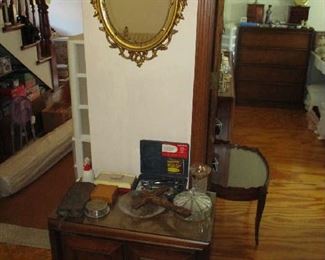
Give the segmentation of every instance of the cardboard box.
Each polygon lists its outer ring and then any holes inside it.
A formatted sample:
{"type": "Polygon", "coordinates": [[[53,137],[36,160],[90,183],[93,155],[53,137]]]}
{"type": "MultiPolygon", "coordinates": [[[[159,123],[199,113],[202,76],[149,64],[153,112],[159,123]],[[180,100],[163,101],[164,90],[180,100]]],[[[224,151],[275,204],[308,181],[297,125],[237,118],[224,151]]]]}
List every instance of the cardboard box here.
{"type": "Polygon", "coordinates": [[[38,85],[33,85],[35,86],[26,88],[26,94],[27,98],[31,101],[33,101],[39,97],[40,97],[40,89],[38,85]]]}
{"type": "Polygon", "coordinates": [[[106,201],[109,205],[113,205],[115,202],[117,198],[118,194],[118,186],[110,185],[98,184],[91,193],[90,195],[91,199],[100,199],[106,201]]]}
{"type": "Polygon", "coordinates": [[[65,122],[71,118],[71,106],[66,106],[59,104],[54,104],[54,105],[48,108],[43,109],[42,112],[43,125],[44,129],[45,132],[49,132],[53,130],[57,127],[65,122]]]}

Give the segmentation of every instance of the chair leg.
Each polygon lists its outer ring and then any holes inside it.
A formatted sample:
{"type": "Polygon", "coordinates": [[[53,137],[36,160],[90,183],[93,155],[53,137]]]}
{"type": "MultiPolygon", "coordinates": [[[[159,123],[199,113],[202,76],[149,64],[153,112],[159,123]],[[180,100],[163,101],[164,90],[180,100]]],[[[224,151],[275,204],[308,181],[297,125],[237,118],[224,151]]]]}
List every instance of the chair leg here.
{"type": "Polygon", "coordinates": [[[15,151],[15,128],[14,124],[11,124],[10,129],[11,138],[12,148],[12,152],[14,155],[15,151]]]}
{"type": "Polygon", "coordinates": [[[35,140],[36,138],[35,127],[34,127],[36,119],[34,115],[31,117],[30,123],[31,127],[32,138],[35,140]]]}
{"type": "Polygon", "coordinates": [[[19,146],[19,148],[20,150],[23,144],[23,130],[21,125],[19,125],[19,137],[20,141],[19,146]]]}
{"type": "Polygon", "coordinates": [[[255,223],[255,237],[256,247],[258,246],[259,242],[259,230],[260,224],[262,217],[265,205],[266,199],[266,192],[261,192],[259,196],[258,202],[257,203],[257,207],[255,223]]]}
{"type": "Polygon", "coordinates": [[[23,132],[25,139],[25,144],[27,144],[29,140],[28,137],[28,133],[26,127],[26,125],[24,125],[23,128],[23,132]]]}

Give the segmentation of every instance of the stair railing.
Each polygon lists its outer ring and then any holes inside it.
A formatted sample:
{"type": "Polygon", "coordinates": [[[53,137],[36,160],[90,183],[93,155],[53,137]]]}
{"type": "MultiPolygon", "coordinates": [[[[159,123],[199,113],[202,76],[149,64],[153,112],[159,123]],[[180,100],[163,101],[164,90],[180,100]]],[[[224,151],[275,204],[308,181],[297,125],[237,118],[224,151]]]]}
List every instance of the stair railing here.
{"type": "Polygon", "coordinates": [[[6,29],[17,26],[20,26],[19,22],[19,18],[23,16],[26,18],[25,21],[27,21],[39,29],[40,45],[40,56],[43,58],[49,57],[52,55],[51,48],[51,29],[48,16],[48,6],[45,0],[3,0],[3,16],[6,29]]]}
{"type": "Polygon", "coordinates": [[[48,6],[45,0],[0,0],[2,8],[4,23],[4,30],[12,30],[18,28],[22,28],[26,22],[39,30],[39,33],[37,32],[38,37],[40,41],[37,47],[38,52],[38,56],[39,62],[45,61],[50,59],[51,63],[53,86],[54,88],[58,86],[58,82],[56,66],[55,53],[52,45],[51,36],[51,29],[49,21],[48,12],[48,6]],[[23,23],[20,21],[24,21],[23,23]]]}
{"type": "Polygon", "coordinates": [[[36,3],[38,7],[39,20],[40,40],[41,56],[44,57],[48,57],[52,55],[52,50],[51,52],[52,47],[51,36],[51,29],[48,16],[48,6],[45,0],[36,0],[36,3]]]}
{"type": "Polygon", "coordinates": [[[36,10],[35,8],[35,4],[34,0],[30,0],[30,4],[28,5],[28,2],[26,6],[29,6],[31,8],[26,8],[26,12],[31,14],[32,17],[32,21],[31,21],[34,26],[37,26],[36,22],[36,18],[35,14],[36,10]]]}

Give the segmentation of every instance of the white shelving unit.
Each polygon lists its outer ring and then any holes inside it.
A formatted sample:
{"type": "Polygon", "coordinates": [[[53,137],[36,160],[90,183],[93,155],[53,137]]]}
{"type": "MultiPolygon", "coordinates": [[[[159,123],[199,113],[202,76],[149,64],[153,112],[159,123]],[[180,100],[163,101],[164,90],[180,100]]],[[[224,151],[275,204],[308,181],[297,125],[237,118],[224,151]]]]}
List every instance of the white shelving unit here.
{"type": "Polygon", "coordinates": [[[309,72],[310,76],[309,83],[306,87],[307,92],[305,99],[305,108],[307,111],[307,115],[308,125],[309,129],[313,130],[316,135],[317,133],[318,139],[325,140],[325,75],[325,61],[321,59],[321,58],[316,52],[312,52],[310,65],[309,72]],[[319,119],[316,114],[313,110],[313,107],[318,107],[320,115],[319,119]]]}
{"type": "Polygon", "coordinates": [[[74,145],[74,163],[76,178],[80,178],[82,176],[83,168],[83,162],[85,157],[91,158],[91,141],[89,125],[88,108],[87,79],[83,35],[69,37],[68,46],[69,68],[72,110],[72,114],[74,127],[74,135],[73,139],[74,145]]]}
{"type": "Polygon", "coordinates": [[[226,23],[224,32],[222,36],[222,48],[229,51],[234,53],[236,48],[237,38],[238,27],[233,24],[227,24],[226,23]]]}

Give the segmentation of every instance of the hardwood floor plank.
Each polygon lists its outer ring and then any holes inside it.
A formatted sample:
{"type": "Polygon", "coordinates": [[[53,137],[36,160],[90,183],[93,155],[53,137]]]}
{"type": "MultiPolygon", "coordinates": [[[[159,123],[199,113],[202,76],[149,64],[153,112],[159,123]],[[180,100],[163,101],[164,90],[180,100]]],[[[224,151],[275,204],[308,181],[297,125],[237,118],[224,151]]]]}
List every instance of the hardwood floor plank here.
{"type": "Polygon", "coordinates": [[[34,248],[22,246],[3,244],[5,243],[0,243],[0,259],[3,260],[50,260],[52,259],[50,250],[44,249],[34,248]]]}
{"type": "Polygon", "coordinates": [[[235,143],[259,148],[269,162],[271,177],[265,209],[260,229],[260,245],[256,249],[254,243],[254,224],[256,205],[252,202],[237,202],[217,200],[215,234],[210,259],[325,259],[325,142],[318,140],[312,132],[308,130],[304,111],[264,108],[236,107],[233,134],[233,139],[235,143]]]}

